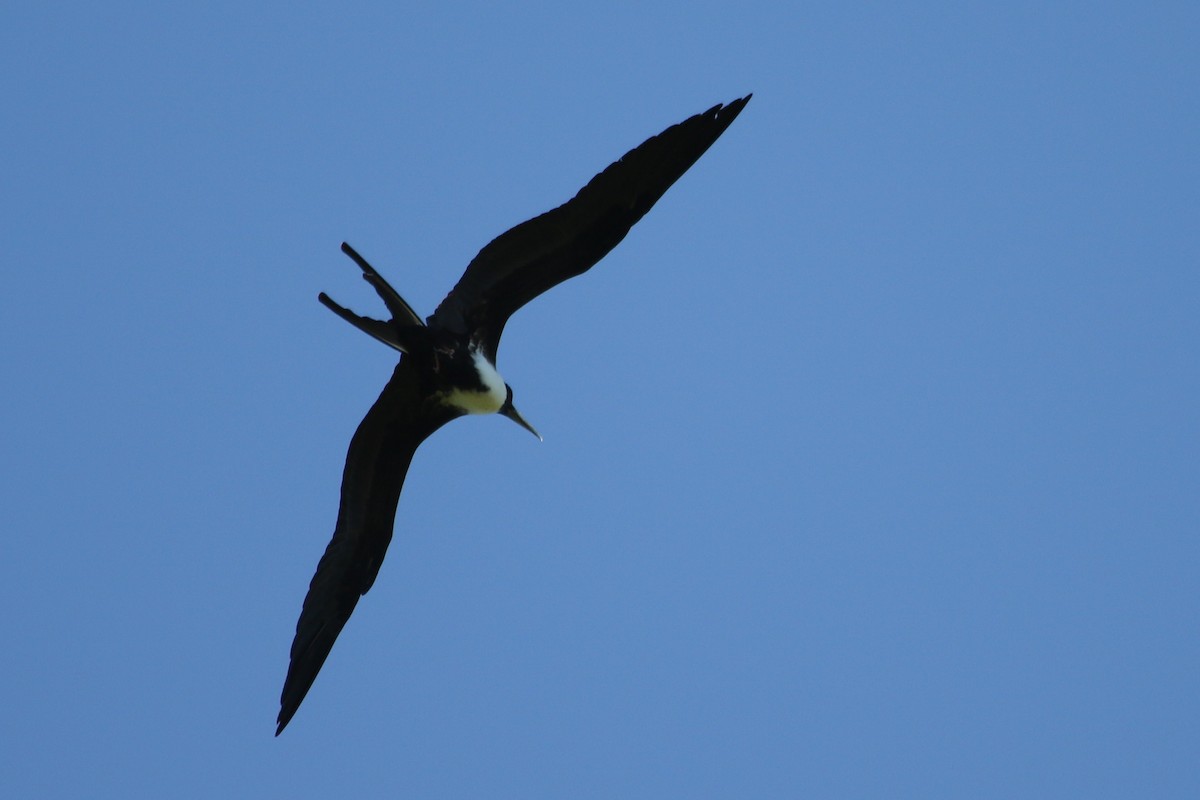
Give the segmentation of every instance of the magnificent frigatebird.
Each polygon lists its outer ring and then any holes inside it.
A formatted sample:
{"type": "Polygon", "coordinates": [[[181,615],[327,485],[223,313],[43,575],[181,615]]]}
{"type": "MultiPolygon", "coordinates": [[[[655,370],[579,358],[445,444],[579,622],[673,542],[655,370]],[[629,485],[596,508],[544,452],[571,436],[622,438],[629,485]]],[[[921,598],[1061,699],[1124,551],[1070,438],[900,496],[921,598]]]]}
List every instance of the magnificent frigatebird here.
{"type": "Polygon", "coordinates": [[[497,350],[506,320],[526,303],[556,285],[591,268],[615,247],[668,189],[724,132],[750,99],[749,95],[725,105],[718,105],[669,128],[641,144],[592,179],[573,199],[500,235],[478,253],[449,294],[426,321],[347,243],[341,249],[357,264],[392,316],[387,322],[359,316],[320,293],[319,300],[341,318],[402,354],[389,382],[354,434],[348,449],[335,532],[318,565],[302,607],[290,653],[290,665],[283,688],[276,736],[294,716],[360,597],[371,588],[393,534],[393,524],[401,488],[415,450],[428,436],[451,420],[467,414],[500,413],[541,438],[513,407],[513,392],[495,369],[497,350]]]}

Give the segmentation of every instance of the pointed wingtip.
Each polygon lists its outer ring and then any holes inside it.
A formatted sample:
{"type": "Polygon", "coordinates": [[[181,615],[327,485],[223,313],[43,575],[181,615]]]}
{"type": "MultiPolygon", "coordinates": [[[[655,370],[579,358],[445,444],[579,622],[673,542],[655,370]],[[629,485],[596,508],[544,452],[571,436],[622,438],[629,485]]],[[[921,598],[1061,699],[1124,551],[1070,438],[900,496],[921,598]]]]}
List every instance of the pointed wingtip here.
{"type": "Polygon", "coordinates": [[[751,92],[742,97],[725,104],[721,109],[721,113],[731,113],[734,118],[740,113],[753,97],[753,93],[751,92]]]}
{"type": "MultiPolygon", "coordinates": [[[[281,705],[279,713],[277,717],[277,726],[274,735],[277,738],[282,732],[291,722],[299,708],[300,703],[294,701],[289,705],[281,705]]],[[[303,694],[300,699],[302,703],[303,694]]]]}

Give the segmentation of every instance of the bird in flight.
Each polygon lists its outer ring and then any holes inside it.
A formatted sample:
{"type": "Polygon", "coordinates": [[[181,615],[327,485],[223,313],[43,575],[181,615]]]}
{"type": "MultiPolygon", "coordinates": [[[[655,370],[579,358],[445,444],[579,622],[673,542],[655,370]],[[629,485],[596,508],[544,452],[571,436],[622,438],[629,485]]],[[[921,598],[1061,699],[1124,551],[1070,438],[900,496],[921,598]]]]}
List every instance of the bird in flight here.
{"type": "Polygon", "coordinates": [[[356,315],[321,292],[318,299],[338,316],[402,354],[390,380],[355,432],[348,449],[334,534],[316,568],[297,624],[277,722],[277,737],[296,713],[361,596],[372,587],[392,536],[398,500],[413,454],[425,439],[454,418],[470,414],[499,413],[541,438],[513,405],[513,392],[496,370],[497,350],[506,321],[523,305],[561,282],[585,272],[612,250],[670,187],[715,142],[749,102],[752,95],[710,108],[648,139],[592,179],[571,200],[500,235],[481,250],[434,313],[425,320],[348,243],[341,246],[385,304],[392,318],[384,321],[356,315]]]}

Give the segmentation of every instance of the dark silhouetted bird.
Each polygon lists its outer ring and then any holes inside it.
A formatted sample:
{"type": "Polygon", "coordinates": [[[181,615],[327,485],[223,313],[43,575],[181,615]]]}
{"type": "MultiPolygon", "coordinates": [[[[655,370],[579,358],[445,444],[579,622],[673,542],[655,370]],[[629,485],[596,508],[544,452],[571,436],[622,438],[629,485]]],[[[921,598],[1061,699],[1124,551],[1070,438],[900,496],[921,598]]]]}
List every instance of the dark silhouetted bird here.
{"type": "Polygon", "coordinates": [[[538,436],[513,406],[513,392],[495,369],[497,350],[507,319],[523,305],[554,286],[589,269],[617,245],[678,178],[715,142],[749,102],[750,95],[725,105],[717,105],[650,138],[596,176],[566,204],[514,227],[480,250],[454,288],[425,322],[350,245],[341,245],[385,303],[392,319],[384,321],[359,316],[320,293],[319,300],[343,319],[402,354],[389,382],[354,434],[347,453],[335,531],[313,577],[298,621],[283,689],[276,736],[284,729],[299,707],[360,597],[372,587],[389,544],[402,485],[416,449],[429,435],[453,419],[468,414],[500,413],[538,436]]]}

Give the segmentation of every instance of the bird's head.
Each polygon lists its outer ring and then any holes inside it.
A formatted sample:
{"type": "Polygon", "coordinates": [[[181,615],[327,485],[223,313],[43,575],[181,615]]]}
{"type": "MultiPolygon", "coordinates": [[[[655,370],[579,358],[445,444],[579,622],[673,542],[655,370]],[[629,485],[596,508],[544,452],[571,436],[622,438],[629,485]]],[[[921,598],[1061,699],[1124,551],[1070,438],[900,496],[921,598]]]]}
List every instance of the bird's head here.
{"type": "Polygon", "coordinates": [[[543,438],[533,426],[525,420],[517,410],[513,404],[513,389],[506,383],[507,396],[505,401],[497,413],[513,421],[534,435],[542,442],[543,438]]]}

